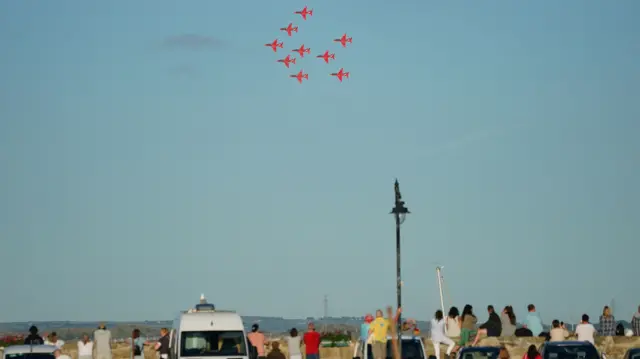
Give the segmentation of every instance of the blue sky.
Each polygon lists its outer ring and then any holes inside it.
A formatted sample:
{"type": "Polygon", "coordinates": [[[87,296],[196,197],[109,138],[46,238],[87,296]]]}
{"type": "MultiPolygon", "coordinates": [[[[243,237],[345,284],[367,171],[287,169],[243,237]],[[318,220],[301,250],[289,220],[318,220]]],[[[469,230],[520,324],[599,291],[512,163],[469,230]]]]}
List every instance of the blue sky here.
{"type": "Polygon", "coordinates": [[[292,13],[306,4],[297,0],[261,1],[0,1],[0,128],[0,272],[5,274],[0,321],[38,320],[163,319],[192,304],[204,292],[215,304],[247,314],[294,317],[321,316],[323,295],[328,294],[331,315],[360,315],[395,302],[394,224],[390,214],[395,176],[412,213],[403,226],[404,301],[407,315],[428,318],[439,304],[434,266],[444,264],[449,300],[460,307],[471,302],[483,316],[486,305],[513,304],[521,317],[528,303],[535,302],[546,322],[556,317],[568,321],[586,311],[594,317],[615,297],[617,317],[628,320],[640,301],[637,283],[640,222],[640,140],[640,44],[639,2],[633,0],[499,1],[308,1],[315,15],[305,22],[292,13]],[[289,51],[303,43],[316,55],[328,49],[337,54],[331,65],[309,56],[289,70],[275,60],[286,56],[262,46],[278,37],[289,51]],[[287,76],[303,67],[310,79],[301,85],[287,76]],[[344,67],[352,77],[341,84],[328,74],[344,67]],[[347,32],[354,40],[345,50],[331,40],[347,32]],[[277,29],[293,22],[301,28],[291,39],[277,29]]]}

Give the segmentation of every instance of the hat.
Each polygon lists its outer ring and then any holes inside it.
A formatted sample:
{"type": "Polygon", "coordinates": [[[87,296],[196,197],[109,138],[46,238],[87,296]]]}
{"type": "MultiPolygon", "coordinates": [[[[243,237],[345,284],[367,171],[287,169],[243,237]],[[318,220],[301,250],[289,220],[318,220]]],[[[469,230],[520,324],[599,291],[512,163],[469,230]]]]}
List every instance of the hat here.
{"type": "Polygon", "coordinates": [[[252,327],[252,331],[257,331],[259,329],[259,325],[256,323],[257,324],[253,324],[252,327]]]}
{"type": "Polygon", "coordinates": [[[364,320],[366,323],[370,323],[374,320],[372,315],[368,313],[367,315],[366,313],[364,320]]]}

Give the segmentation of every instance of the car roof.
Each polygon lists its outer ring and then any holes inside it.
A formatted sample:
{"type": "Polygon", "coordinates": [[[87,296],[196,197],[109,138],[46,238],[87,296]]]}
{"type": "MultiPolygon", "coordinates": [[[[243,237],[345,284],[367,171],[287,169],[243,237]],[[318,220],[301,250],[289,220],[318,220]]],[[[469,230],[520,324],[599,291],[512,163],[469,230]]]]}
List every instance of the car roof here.
{"type": "MultiPolygon", "coordinates": [[[[419,340],[420,338],[420,336],[404,335],[402,335],[401,339],[404,340],[419,340]]],[[[392,338],[391,336],[387,336],[387,340],[391,340],[392,338]]],[[[361,342],[364,340],[360,339],[358,340],[361,342]]]]}
{"type": "Polygon", "coordinates": [[[500,350],[500,347],[496,346],[480,346],[476,347],[467,347],[461,348],[460,352],[486,352],[500,350]]]}
{"type": "Polygon", "coordinates": [[[51,345],[12,345],[4,348],[4,355],[10,354],[33,353],[53,353],[58,347],[51,345]]]}
{"type": "Polygon", "coordinates": [[[640,352],[640,348],[630,348],[629,350],[628,348],[628,353],[632,354],[640,352]]]}
{"type": "Polygon", "coordinates": [[[566,346],[592,346],[594,345],[589,342],[585,341],[579,341],[573,340],[575,341],[567,341],[549,342],[545,342],[544,345],[547,346],[559,346],[557,347],[566,346]]]}

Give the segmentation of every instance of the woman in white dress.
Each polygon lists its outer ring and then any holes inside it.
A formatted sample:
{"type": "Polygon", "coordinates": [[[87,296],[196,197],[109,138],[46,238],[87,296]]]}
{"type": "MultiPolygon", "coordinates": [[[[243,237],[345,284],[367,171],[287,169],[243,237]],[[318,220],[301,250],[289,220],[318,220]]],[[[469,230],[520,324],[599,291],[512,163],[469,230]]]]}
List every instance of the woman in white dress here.
{"type": "Polygon", "coordinates": [[[290,336],[286,338],[287,342],[288,349],[289,355],[289,359],[302,359],[301,348],[301,338],[298,334],[297,328],[292,328],[290,331],[290,336]]]}
{"type": "Polygon", "coordinates": [[[450,358],[449,357],[455,346],[454,341],[449,338],[445,332],[445,320],[443,316],[443,312],[441,310],[437,310],[434,317],[431,321],[431,339],[433,343],[434,348],[434,352],[436,359],[440,359],[440,344],[444,344],[448,346],[446,352],[446,358],[450,358]]]}
{"type": "Polygon", "coordinates": [[[456,306],[452,306],[450,310],[446,319],[447,320],[446,325],[446,330],[447,328],[446,334],[450,337],[460,337],[461,328],[459,318],[459,311],[456,306]]]}

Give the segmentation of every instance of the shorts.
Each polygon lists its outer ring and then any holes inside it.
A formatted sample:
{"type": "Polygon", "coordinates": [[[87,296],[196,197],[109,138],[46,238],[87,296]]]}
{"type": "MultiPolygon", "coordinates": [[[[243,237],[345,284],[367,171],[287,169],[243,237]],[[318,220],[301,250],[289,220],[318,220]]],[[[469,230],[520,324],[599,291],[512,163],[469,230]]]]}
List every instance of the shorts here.
{"type": "Polygon", "coordinates": [[[471,337],[477,333],[475,332],[477,331],[468,329],[462,328],[458,345],[463,346],[464,346],[469,342],[471,337]]]}
{"type": "Polygon", "coordinates": [[[385,359],[387,354],[386,352],[387,350],[387,343],[385,342],[375,341],[371,344],[372,346],[373,359],[385,359]]]}
{"type": "Polygon", "coordinates": [[[313,354],[306,354],[306,359],[319,359],[319,353],[315,353],[313,354]]]}

